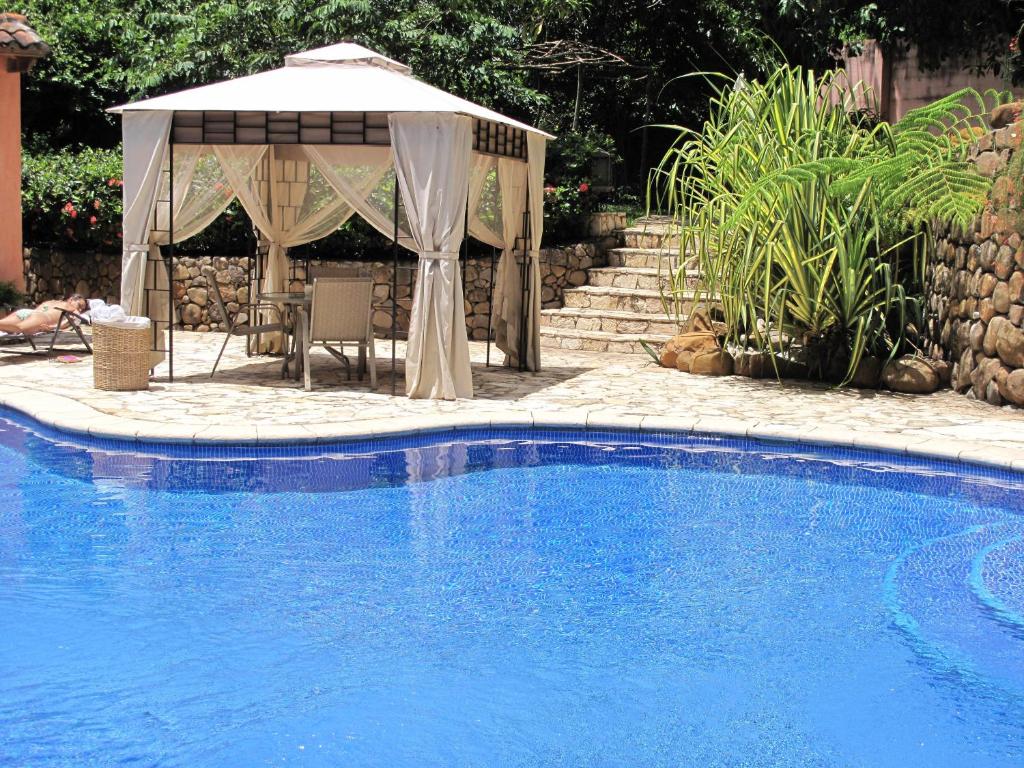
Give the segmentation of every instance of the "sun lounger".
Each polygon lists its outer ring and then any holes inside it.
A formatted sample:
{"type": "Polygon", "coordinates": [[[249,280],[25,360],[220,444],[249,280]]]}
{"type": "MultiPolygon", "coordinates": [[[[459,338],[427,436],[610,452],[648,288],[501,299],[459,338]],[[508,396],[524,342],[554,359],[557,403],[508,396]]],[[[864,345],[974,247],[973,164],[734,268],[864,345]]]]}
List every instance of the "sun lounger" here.
{"type": "Polygon", "coordinates": [[[70,310],[62,310],[56,330],[31,335],[19,334],[8,334],[0,336],[0,352],[7,352],[19,354],[38,354],[42,352],[49,355],[56,351],[82,351],[78,349],[68,350],[65,345],[79,343],[83,346],[86,354],[92,354],[92,348],[81,328],[82,323],[88,323],[87,319],[81,315],[70,310]],[[32,350],[19,349],[27,344],[32,350]],[[69,330],[60,330],[66,325],[69,330]]]}

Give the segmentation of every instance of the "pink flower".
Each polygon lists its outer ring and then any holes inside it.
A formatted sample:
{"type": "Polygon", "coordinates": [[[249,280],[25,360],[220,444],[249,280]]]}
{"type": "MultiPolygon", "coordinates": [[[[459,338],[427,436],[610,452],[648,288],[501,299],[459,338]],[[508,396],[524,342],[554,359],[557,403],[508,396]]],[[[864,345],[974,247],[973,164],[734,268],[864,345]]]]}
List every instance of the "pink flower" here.
{"type": "Polygon", "coordinates": [[[584,193],[588,192],[589,190],[589,186],[586,182],[579,184],[579,192],[584,193]]]}
{"type": "Polygon", "coordinates": [[[73,205],[71,202],[67,202],[63,208],[64,213],[70,213],[74,211],[75,210],[73,205]]]}
{"type": "Polygon", "coordinates": [[[99,210],[101,206],[100,200],[96,199],[93,202],[93,206],[95,210],[99,210]]]}
{"type": "Polygon", "coordinates": [[[89,221],[90,225],[94,225],[96,224],[98,220],[96,216],[90,216],[89,221]]]}
{"type": "Polygon", "coordinates": [[[110,178],[107,183],[108,183],[108,187],[112,187],[116,185],[117,181],[115,178],[110,178]]]}
{"type": "Polygon", "coordinates": [[[549,184],[544,187],[544,192],[550,194],[556,192],[556,187],[552,185],[549,184]]]}
{"type": "Polygon", "coordinates": [[[77,218],[78,213],[76,210],[72,209],[71,211],[70,209],[70,215],[73,219],[77,218]]]}

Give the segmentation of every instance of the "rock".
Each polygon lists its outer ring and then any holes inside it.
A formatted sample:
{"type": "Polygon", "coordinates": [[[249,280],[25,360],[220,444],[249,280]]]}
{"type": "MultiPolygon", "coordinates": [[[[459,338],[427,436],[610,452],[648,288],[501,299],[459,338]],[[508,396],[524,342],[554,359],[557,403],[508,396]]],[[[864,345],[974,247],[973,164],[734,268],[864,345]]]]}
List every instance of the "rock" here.
{"type": "Polygon", "coordinates": [[[947,361],[939,359],[928,359],[927,361],[935,371],[939,378],[940,388],[951,384],[952,374],[952,364],[947,361]]]}
{"type": "Polygon", "coordinates": [[[201,307],[206,305],[208,301],[208,293],[206,288],[189,288],[187,293],[191,302],[200,306],[201,307]]]}
{"type": "Polygon", "coordinates": [[[861,358],[853,377],[850,382],[850,386],[857,388],[874,389],[878,388],[880,382],[882,369],[882,360],[876,357],[870,356],[865,356],[861,358]]]}
{"type": "Polygon", "coordinates": [[[882,371],[882,381],[889,388],[898,392],[917,394],[927,394],[935,391],[939,385],[939,375],[925,359],[911,355],[907,355],[889,362],[882,371]]]}
{"type": "Polygon", "coordinates": [[[1012,102],[995,107],[990,114],[989,121],[990,126],[994,129],[998,129],[1003,128],[1017,121],[1020,117],[1022,106],[1022,102],[1012,102]]]}
{"type": "Polygon", "coordinates": [[[695,355],[705,352],[715,350],[719,348],[717,336],[713,333],[708,331],[699,331],[680,334],[674,337],[666,345],[666,351],[674,352],[676,356],[673,363],[678,370],[689,371],[691,363],[695,355]]]}
{"type": "Polygon", "coordinates": [[[183,306],[181,312],[181,319],[184,324],[194,326],[199,324],[202,320],[202,309],[198,305],[190,303],[183,306]]]}
{"type": "Polygon", "coordinates": [[[999,325],[996,341],[996,351],[1002,362],[1013,368],[1024,368],[1024,333],[1007,321],[999,325]]]}
{"type": "Polygon", "coordinates": [[[1015,271],[1010,277],[1008,283],[1008,297],[1011,302],[1020,303],[1024,300],[1024,271],[1015,271]]]}
{"type": "Polygon", "coordinates": [[[996,315],[995,307],[991,298],[981,299],[978,305],[978,310],[979,316],[982,322],[987,323],[996,315]]]}
{"type": "Polygon", "coordinates": [[[734,375],[744,376],[756,379],[774,376],[775,370],[770,355],[764,352],[751,350],[744,350],[733,355],[734,362],[733,371],[734,375]]]}
{"type": "Polygon", "coordinates": [[[998,250],[993,268],[996,276],[1001,280],[1007,280],[1015,268],[1014,257],[1014,251],[1007,245],[1001,245],[998,250]]]}
{"type": "Polygon", "coordinates": [[[976,166],[979,174],[990,178],[1006,168],[1007,162],[1005,158],[999,153],[994,151],[987,151],[979,154],[976,159],[976,166]]]}
{"type": "Polygon", "coordinates": [[[1018,405],[1024,405],[1024,369],[1018,369],[1008,373],[1002,383],[998,385],[999,391],[1003,398],[1012,403],[1018,405]]]}
{"type": "Polygon", "coordinates": [[[1009,311],[1010,305],[1010,297],[1009,286],[1007,282],[998,282],[992,295],[992,302],[995,312],[999,314],[1005,314],[1009,311]]]}
{"type": "Polygon", "coordinates": [[[732,356],[725,350],[717,349],[698,353],[693,357],[690,367],[690,374],[718,376],[731,375],[735,366],[732,356]]]}
{"type": "Polygon", "coordinates": [[[1019,305],[1012,305],[1008,313],[1008,318],[1011,323],[1012,324],[1019,327],[1024,321],[1024,306],[1017,304],[1019,305]]]}
{"type": "Polygon", "coordinates": [[[956,376],[952,382],[953,388],[958,392],[963,393],[970,389],[971,385],[971,374],[974,368],[974,360],[972,350],[965,349],[960,359],[956,376]]]}
{"type": "Polygon", "coordinates": [[[1008,321],[1002,317],[995,317],[988,325],[983,338],[981,349],[987,357],[995,357],[997,353],[996,348],[997,339],[1000,327],[1008,321]]]}
{"type": "Polygon", "coordinates": [[[997,406],[1002,405],[1002,398],[999,392],[998,386],[994,380],[988,382],[985,395],[985,399],[989,404],[997,406]]]}
{"type": "Polygon", "coordinates": [[[970,348],[975,351],[979,351],[983,349],[983,343],[986,332],[986,324],[976,321],[970,325],[969,336],[970,348]]]}
{"type": "Polygon", "coordinates": [[[986,298],[990,297],[998,284],[1000,280],[993,273],[984,273],[978,282],[977,295],[980,298],[986,298]]]}

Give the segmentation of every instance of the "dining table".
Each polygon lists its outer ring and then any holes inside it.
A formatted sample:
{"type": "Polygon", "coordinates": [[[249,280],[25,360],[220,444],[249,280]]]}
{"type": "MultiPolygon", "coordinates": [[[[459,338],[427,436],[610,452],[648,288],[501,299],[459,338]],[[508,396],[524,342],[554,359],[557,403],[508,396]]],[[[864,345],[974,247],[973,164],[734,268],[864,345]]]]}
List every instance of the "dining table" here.
{"type": "Polygon", "coordinates": [[[282,379],[289,375],[289,364],[291,360],[295,359],[294,376],[296,380],[301,377],[302,356],[301,352],[303,324],[300,320],[300,309],[309,310],[312,300],[312,286],[308,286],[302,291],[270,291],[258,293],[258,298],[261,303],[269,303],[283,306],[285,317],[282,350],[283,356],[282,379]]]}

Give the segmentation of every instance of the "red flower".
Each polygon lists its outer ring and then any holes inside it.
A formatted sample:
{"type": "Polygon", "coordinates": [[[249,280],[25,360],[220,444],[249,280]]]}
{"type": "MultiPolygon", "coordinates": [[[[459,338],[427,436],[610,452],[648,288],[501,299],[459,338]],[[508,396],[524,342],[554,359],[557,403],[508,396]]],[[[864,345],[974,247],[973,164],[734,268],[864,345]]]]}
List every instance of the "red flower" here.
{"type": "Polygon", "coordinates": [[[71,218],[77,218],[78,213],[76,210],[72,209],[71,208],[70,213],[71,218]]]}
{"type": "Polygon", "coordinates": [[[1010,40],[1009,45],[1009,49],[1011,52],[1015,52],[1018,50],[1019,44],[1018,38],[1015,37],[1010,40]]]}
{"type": "Polygon", "coordinates": [[[96,224],[98,220],[96,216],[90,216],[89,221],[90,225],[94,225],[96,224]]]}
{"type": "Polygon", "coordinates": [[[584,193],[588,192],[589,190],[589,186],[586,182],[579,184],[579,192],[584,193]]]}

